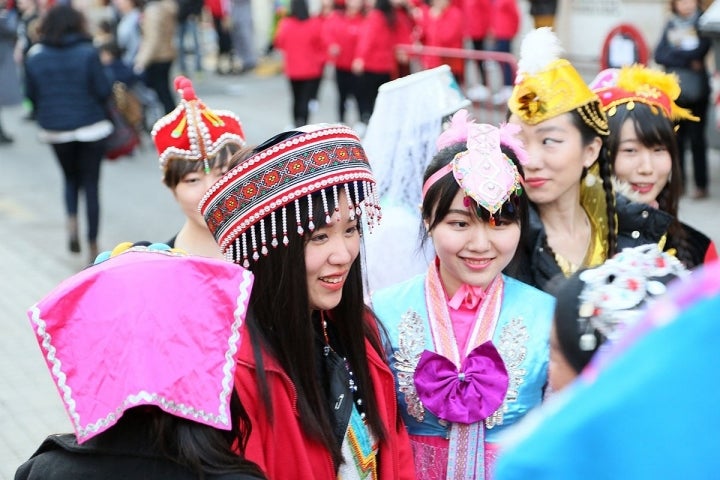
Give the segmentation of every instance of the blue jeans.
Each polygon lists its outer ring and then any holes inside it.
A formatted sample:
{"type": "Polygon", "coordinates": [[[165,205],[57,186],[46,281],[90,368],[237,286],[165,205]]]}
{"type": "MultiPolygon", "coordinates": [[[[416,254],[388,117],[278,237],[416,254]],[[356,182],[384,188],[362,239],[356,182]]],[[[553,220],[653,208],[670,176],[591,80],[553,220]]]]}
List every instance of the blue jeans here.
{"type": "Polygon", "coordinates": [[[181,72],[186,73],[188,72],[186,62],[186,53],[185,42],[188,33],[191,37],[195,64],[195,72],[202,72],[202,56],[199,39],[198,28],[198,19],[192,16],[178,25],[178,36],[179,64],[181,72]]]}

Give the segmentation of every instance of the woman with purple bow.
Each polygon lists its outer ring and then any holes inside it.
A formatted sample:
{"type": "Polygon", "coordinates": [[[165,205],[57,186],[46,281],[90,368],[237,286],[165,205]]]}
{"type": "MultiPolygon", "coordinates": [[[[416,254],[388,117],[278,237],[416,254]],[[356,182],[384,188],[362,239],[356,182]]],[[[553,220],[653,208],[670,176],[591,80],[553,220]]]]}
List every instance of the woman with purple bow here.
{"type": "Polygon", "coordinates": [[[518,420],[541,401],[547,376],[549,330],[555,302],[548,294],[501,274],[507,268],[512,269],[516,249],[527,223],[527,198],[523,191],[523,165],[527,154],[515,136],[518,127],[510,125],[496,126],[473,123],[466,111],[460,110],[453,118],[450,126],[437,140],[438,152],[424,173],[422,195],[422,242],[432,239],[436,255],[427,272],[400,284],[377,292],[373,297],[373,309],[387,328],[392,346],[388,361],[396,376],[399,406],[410,435],[418,479],[488,479],[495,456],[497,433],[518,420]]]}

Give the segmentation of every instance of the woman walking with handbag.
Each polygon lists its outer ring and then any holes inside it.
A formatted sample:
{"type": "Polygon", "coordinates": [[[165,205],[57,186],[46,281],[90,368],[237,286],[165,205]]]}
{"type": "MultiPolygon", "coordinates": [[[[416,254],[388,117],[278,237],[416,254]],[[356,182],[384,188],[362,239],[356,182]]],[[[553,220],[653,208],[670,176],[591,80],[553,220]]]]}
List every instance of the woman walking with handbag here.
{"type": "Polygon", "coordinates": [[[681,122],[677,133],[683,182],[686,182],[685,151],[689,142],[693,163],[693,176],[696,189],[692,196],[697,200],[708,197],[708,180],[706,126],[706,119],[710,98],[709,74],[704,60],[710,48],[710,39],[700,37],[698,30],[698,21],[702,12],[700,0],[670,0],[672,15],[665,26],[661,39],[655,50],[655,61],[668,71],[675,72],[679,78],[682,92],[676,103],[680,106],[689,109],[693,115],[700,118],[699,122],[685,121],[681,122]]]}
{"type": "Polygon", "coordinates": [[[87,215],[87,237],[90,262],[98,255],[97,241],[100,211],[98,191],[101,161],[105,153],[106,139],[113,129],[112,123],[107,118],[106,105],[111,92],[111,84],[105,73],[97,51],[87,33],[85,19],[82,13],[70,6],[58,5],[49,10],[41,21],[39,29],[41,41],[30,49],[26,64],[26,94],[33,104],[41,131],[41,139],[51,144],[64,175],[64,191],[67,220],[69,250],[74,253],[80,253],[77,210],[80,190],[84,190],[87,215]]]}

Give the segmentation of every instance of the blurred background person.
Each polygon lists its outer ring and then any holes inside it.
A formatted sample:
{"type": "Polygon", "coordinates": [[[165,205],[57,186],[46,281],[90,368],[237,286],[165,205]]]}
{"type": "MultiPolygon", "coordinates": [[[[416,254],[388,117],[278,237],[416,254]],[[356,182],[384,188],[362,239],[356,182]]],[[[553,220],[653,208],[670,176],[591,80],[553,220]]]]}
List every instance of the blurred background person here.
{"type": "Polygon", "coordinates": [[[10,8],[7,0],[0,0],[0,145],[12,143],[13,139],[5,130],[3,126],[2,115],[2,107],[20,104],[23,98],[20,83],[17,66],[14,55],[19,19],[18,13],[14,8],[10,8]]]}
{"type": "Polygon", "coordinates": [[[40,129],[41,139],[51,144],[64,176],[64,200],[67,217],[68,247],[72,253],[81,252],[78,225],[78,206],[80,190],[84,192],[87,218],[87,240],[90,260],[94,259],[98,252],[97,242],[100,216],[99,187],[101,161],[105,153],[105,140],[114,128],[107,117],[106,105],[111,93],[111,85],[96,50],[87,32],[85,19],[82,13],[67,5],[57,5],[49,10],[43,18],[39,28],[40,42],[29,50],[26,66],[26,92],[34,107],[40,129]]]}

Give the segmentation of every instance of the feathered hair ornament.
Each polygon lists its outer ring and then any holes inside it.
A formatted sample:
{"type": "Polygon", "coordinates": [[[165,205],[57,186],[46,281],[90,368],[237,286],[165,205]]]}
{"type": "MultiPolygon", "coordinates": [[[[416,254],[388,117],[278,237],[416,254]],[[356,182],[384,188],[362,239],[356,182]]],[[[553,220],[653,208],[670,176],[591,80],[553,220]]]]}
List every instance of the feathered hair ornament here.
{"type": "Polygon", "coordinates": [[[636,64],[624,67],[618,70],[607,70],[600,72],[591,85],[598,95],[607,115],[612,116],[616,113],[618,105],[625,104],[628,110],[632,110],[636,101],[650,106],[654,113],[662,112],[664,116],[675,122],[682,120],[700,121],[698,117],[694,116],[690,110],[680,107],[675,102],[682,91],[676,74],[668,73],[636,64]]]}

